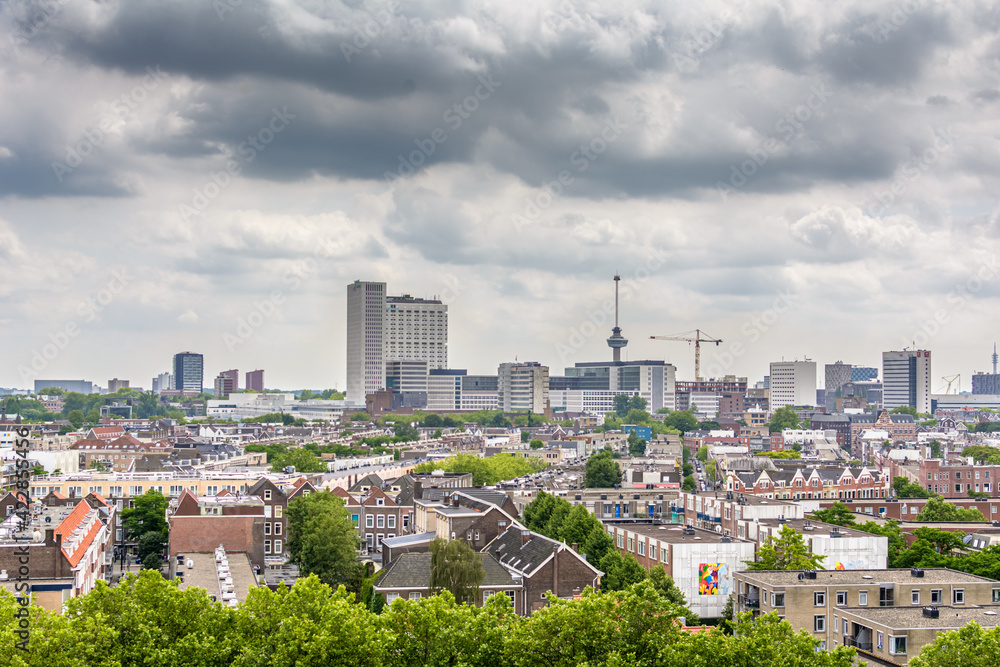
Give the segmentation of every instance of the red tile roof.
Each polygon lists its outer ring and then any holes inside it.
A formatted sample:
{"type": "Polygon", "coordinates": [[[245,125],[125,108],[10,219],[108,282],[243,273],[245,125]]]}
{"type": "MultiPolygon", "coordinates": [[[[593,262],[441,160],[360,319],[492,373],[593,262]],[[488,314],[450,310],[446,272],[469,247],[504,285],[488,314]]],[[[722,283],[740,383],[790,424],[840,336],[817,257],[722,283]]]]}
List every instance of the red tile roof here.
{"type": "Polygon", "coordinates": [[[71,566],[76,567],[103,526],[97,519],[90,522],[90,526],[72,553],[68,553],[69,547],[66,540],[76,529],[81,527],[85,522],[92,509],[87,502],[81,501],[74,509],[59,525],[55,530],[55,535],[60,536],[62,540],[62,548],[71,566]]]}

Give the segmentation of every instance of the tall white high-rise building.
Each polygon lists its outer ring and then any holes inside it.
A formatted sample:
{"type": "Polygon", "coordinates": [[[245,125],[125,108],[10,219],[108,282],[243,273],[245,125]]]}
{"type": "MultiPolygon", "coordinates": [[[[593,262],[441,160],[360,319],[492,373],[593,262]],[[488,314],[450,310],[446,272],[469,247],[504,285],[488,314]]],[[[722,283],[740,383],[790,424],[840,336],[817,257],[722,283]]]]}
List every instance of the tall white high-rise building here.
{"type": "Polygon", "coordinates": [[[536,362],[507,362],[499,364],[498,375],[498,407],[506,412],[529,410],[534,413],[544,413],[549,406],[549,368],[536,362]]]}
{"type": "Polygon", "coordinates": [[[883,407],[888,410],[901,406],[910,406],[916,408],[918,412],[930,414],[931,410],[931,352],[926,350],[883,351],[883,367],[882,371],[883,387],[883,407]]]}
{"type": "Polygon", "coordinates": [[[447,368],[447,306],[440,301],[415,298],[408,295],[388,297],[385,283],[357,281],[347,286],[347,399],[356,404],[362,404],[366,396],[386,387],[387,361],[425,361],[428,369],[447,368]]]}
{"type": "Polygon", "coordinates": [[[769,406],[772,411],[784,406],[815,406],[817,395],[817,369],[815,361],[791,361],[771,362],[769,380],[770,395],[769,406]]]}

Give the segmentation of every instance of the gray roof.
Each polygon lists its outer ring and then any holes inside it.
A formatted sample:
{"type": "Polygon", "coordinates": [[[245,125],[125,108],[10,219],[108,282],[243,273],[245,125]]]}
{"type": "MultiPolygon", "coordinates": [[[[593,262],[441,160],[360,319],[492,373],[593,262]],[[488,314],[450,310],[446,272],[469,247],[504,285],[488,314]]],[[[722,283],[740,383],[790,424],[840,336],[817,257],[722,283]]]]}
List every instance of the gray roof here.
{"type": "Polygon", "coordinates": [[[383,538],[383,544],[392,548],[397,548],[407,546],[412,546],[416,544],[428,543],[436,537],[436,533],[432,532],[403,535],[391,538],[383,538]]]}
{"type": "Polygon", "coordinates": [[[551,556],[554,550],[561,546],[561,543],[543,536],[535,532],[527,531],[517,524],[510,527],[486,546],[484,552],[491,554],[502,564],[515,569],[529,576],[551,556]],[[528,533],[528,538],[525,542],[522,537],[522,532],[528,533]]]}
{"type": "MultiPolygon", "coordinates": [[[[429,588],[432,555],[428,553],[407,553],[399,556],[388,568],[377,584],[376,590],[412,589],[425,589],[429,588]]],[[[498,564],[495,558],[488,554],[482,554],[485,578],[479,588],[513,587],[517,585],[509,572],[498,564]]]]}

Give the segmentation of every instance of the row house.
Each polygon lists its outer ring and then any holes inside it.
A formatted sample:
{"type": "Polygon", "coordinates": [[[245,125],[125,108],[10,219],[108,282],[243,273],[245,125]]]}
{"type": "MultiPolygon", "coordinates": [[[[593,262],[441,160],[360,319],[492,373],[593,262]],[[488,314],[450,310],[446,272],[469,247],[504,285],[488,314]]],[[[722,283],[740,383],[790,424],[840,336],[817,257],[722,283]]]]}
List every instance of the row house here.
{"type": "Polygon", "coordinates": [[[31,568],[29,593],[34,602],[49,610],[60,612],[68,599],[90,593],[98,581],[106,580],[112,559],[115,515],[112,508],[99,497],[91,496],[76,502],[51,506],[33,503],[30,520],[27,525],[22,525],[17,514],[9,514],[0,525],[0,586],[14,593],[15,577],[23,563],[22,550],[26,545],[31,568]]]}
{"type": "Polygon", "coordinates": [[[646,570],[661,565],[684,595],[690,609],[703,618],[720,618],[734,588],[734,574],[755,558],[755,546],[752,542],[721,534],[713,530],[697,529],[689,526],[646,524],[613,524],[605,522],[605,529],[621,553],[633,555],[646,570]]]}
{"type": "Polygon", "coordinates": [[[1000,497],[1000,465],[989,465],[967,464],[968,459],[963,459],[964,464],[958,464],[937,459],[928,459],[920,461],[918,470],[919,484],[931,492],[949,499],[969,499],[970,492],[986,494],[991,497],[1000,497]]]}
{"type": "MultiPolygon", "coordinates": [[[[553,494],[567,501],[572,505],[582,505],[599,520],[610,519],[650,519],[670,521],[678,490],[654,489],[622,489],[617,491],[610,489],[584,489],[568,492],[557,492],[553,494]]],[[[537,495],[537,491],[533,490],[512,489],[508,492],[518,513],[523,513],[525,507],[533,501],[537,495]]]]}
{"type": "Polygon", "coordinates": [[[123,435],[111,441],[92,438],[81,439],[69,447],[79,453],[79,466],[81,470],[86,470],[96,463],[101,465],[106,469],[120,472],[131,470],[135,461],[145,455],[169,456],[173,449],[171,444],[164,440],[155,442],[143,442],[130,435],[123,435]]]}
{"type": "MultiPolygon", "coordinates": [[[[178,554],[213,553],[220,546],[228,553],[244,553],[258,572],[265,568],[264,540],[265,506],[261,498],[252,495],[238,496],[229,493],[211,497],[198,497],[188,490],[184,490],[179,497],[170,502],[167,512],[169,531],[168,552],[172,567],[178,554]]],[[[278,541],[278,548],[283,552],[282,541],[278,541]]]]}
{"type": "Polygon", "coordinates": [[[780,470],[763,470],[748,472],[728,472],[726,479],[726,489],[730,492],[761,496],[773,499],[789,499],[793,500],[820,499],[888,498],[891,490],[888,476],[865,467],[825,468],[806,467],[780,470]]]}
{"type": "Polygon", "coordinates": [[[280,481],[264,477],[248,488],[247,494],[259,498],[264,505],[263,546],[264,559],[268,562],[284,562],[286,558],[286,550],[284,546],[287,542],[288,526],[287,511],[289,502],[317,491],[315,485],[303,478],[298,478],[292,481],[280,481]]]}
{"type": "Polygon", "coordinates": [[[938,632],[963,627],[970,620],[979,620],[986,627],[993,627],[1000,600],[1000,582],[965,573],[942,568],[896,569],[797,571],[741,571],[736,574],[737,590],[735,612],[751,611],[754,616],[774,612],[789,622],[796,631],[805,631],[821,642],[821,648],[832,648],[839,645],[854,647],[862,657],[874,658],[882,664],[904,664],[925,645],[934,641],[938,632]]]}
{"type": "MultiPolygon", "coordinates": [[[[901,522],[901,528],[905,533],[913,530],[904,522],[914,522],[928,500],[924,498],[886,498],[882,499],[853,499],[841,501],[853,512],[901,522]]],[[[948,502],[958,507],[966,509],[975,509],[981,512],[987,521],[1000,521],[1000,498],[967,498],[954,498],[948,502]]],[[[966,530],[968,524],[960,523],[953,526],[947,523],[939,523],[934,526],[947,530],[966,530]]],[[[819,502],[820,509],[829,509],[836,500],[828,500],[819,502]]]]}

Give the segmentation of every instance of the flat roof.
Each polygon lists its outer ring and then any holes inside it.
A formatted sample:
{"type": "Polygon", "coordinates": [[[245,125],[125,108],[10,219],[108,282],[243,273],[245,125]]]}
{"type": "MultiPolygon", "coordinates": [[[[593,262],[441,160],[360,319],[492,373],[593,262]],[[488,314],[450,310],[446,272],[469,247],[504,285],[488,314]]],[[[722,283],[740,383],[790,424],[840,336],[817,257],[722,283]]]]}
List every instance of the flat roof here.
{"type": "Polygon", "coordinates": [[[754,571],[742,570],[737,573],[748,579],[755,579],[769,586],[809,586],[842,585],[877,585],[883,583],[975,583],[990,582],[1000,587],[1000,582],[984,577],[946,568],[923,568],[924,578],[913,577],[910,569],[830,570],[817,570],[817,579],[798,579],[802,571],[796,570],[784,571],[776,570],[754,571]]]}
{"type": "Polygon", "coordinates": [[[1000,619],[1000,605],[986,605],[979,607],[953,607],[935,606],[939,613],[939,618],[924,617],[922,607],[918,606],[840,608],[840,612],[845,615],[852,614],[858,618],[887,627],[901,630],[914,629],[936,629],[941,630],[960,629],[973,619],[987,630],[999,625],[1000,619]]]}
{"type": "Polygon", "coordinates": [[[798,504],[790,499],[773,499],[751,494],[733,493],[733,498],[728,498],[725,492],[705,491],[703,492],[682,492],[688,495],[704,498],[721,500],[731,502],[737,502],[743,499],[747,505],[777,505],[790,506],[798,504]]]}
{"type": "Polygon", "coordinates": [[[829,536],[830,531],[839,530],[841,537],[849,537],[880,536],[854,528],[848,528],[809,519],[783,519],[762,518],[757,520],[758,524],[773,528],[778,528],[784,524],[801,533],[810,533],[816,536],[829,536]]]}
{"type": "Polygon", "coordinates": [[[607,526],[615,526],[633,533],[670,543],[722,543],[723,537],[732,542],[749,543],[749,541],[703,529],[695,528],[695,534],[691,535],[683,532],[684,526],[677,524],[664,524],[660,525],[652,524],[617,523],[612,520],[603,522],[607,526]]]}

